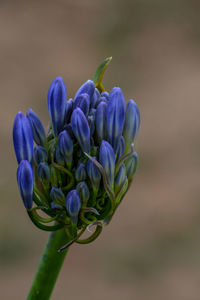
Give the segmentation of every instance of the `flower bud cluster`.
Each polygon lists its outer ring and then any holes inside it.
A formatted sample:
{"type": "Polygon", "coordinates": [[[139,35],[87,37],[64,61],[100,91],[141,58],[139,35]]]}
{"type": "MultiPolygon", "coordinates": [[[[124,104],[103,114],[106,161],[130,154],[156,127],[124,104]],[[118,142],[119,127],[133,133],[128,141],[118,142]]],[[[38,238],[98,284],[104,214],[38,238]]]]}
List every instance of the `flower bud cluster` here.
{"type": "Polygon", "coordinates": [[[132,180],[137,168],[138,157],[133,147],[140,125],[140,113],[135,101],[131,99],[126,105],[123,93],[119,87],[114,87],[110,92],[99,90],[93,81],[89,80],[80,87],[73,98],[67,99],[67,90],[62,77],[56,77],[50,85],[47,99],[50,122],[49,131],[45,132],[42,122],[33,110],[29,109],[26,116],[20,111],[16,116],[13,128],[13,142],[18,163],[17,180],[23,203],[35,225],[42,229],[53,230],[64,227],[74,240],[78,241],[79,230],[83,230],[90,224],[99,225],[101,221],[109,219],[114,213],[126,192],[132,180]],[[42,210],[50,217],[49,221],[55,221],[54,225],[50,226],[41,223],[48,223],[48,219],[44,219],[38,214],[37,210],[42,210]]]}

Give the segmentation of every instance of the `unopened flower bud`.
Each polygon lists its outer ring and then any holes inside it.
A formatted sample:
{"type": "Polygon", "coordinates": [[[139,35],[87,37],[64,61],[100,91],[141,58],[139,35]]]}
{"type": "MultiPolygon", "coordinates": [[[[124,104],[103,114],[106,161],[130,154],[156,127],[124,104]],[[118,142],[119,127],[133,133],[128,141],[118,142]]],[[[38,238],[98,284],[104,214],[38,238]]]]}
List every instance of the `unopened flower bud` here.
{"type": "Polygon", "coordinates": [[[46,142],[46,136],[45,131],[43,125],[41,121],[35,112],[31,109],[29,109],[26,115],[31,125],[33,134],[34,141],[39,145],[44,146],[46,142]]]}
{"type": "Polygon", "coordinates": [[[34,160],[37,166],[38,165],[39,165],[40,162],[47,162],[48,160],[48,153],[46,149],[44,147],[36,145],[34,149],[33,156],[34,156],[34,160]]]}
{"type": "Polygon", "coordinates": [[[59,165],[64,166],[65,165],[65,161],[63,155],[61,154],[59,146],[57,148],[56,146],[56,151],[55,155],[56,157],[56,161],[59,165]]]}
{"type": "Polygon", "coordinates": [[[64,204],[65,202],[65,196],[61,189],[62,188],[58,188],[54,186],[53,186],[50,192],[50,197],[53,202],[56,203],[64,204]]]}
{"type": "Polygon", "coordinates": [[[121,89],[118,87],[114,87],[111,91],[109,95],[109,99],[107,107],[107,123],[108,141],[112,146],[115,152],[116,152],[119,140],[121,137],[123,130],[124,123],[125,117],[125,103],[124,96],[121,89]]]}
{"type": "Polygon", "coordinates": [[[129,100],[126,107],[125,122],[123,134],[125,142],[125,152],[127,152],[130,148],[132,143],[134,143],[136,137],[139,129],[140,123],[140,113],[137,105],[134,100],[129,100]]]}
{"type": "Polygon", "coordinates": [[[81,202],[80,197],[77,191],[75,190],[71,190],[67,195],[66,197],[65,204],[67,211],[69,214],[71,218],[72,222],[76,222],[77,218],[78,215],[81,207],[81,202]]]}
{"type": "Polygon", "coordinates": [[[54,133],[55,137],[56,136],[62,131],[64,125],[65,117],[65,109],[67,94],[65,85],[63,80],[62,77],[58,77],[53,80],[53,81],[49,89],[48,96],[48,106],[49,114],[54,133]]]}
{"type": "Polygon", "coordinates": [[[95,87],[94,82],[90,80],[89,80],[85,82],[78,90],[74,98],[74,102],[75,102],[77,97],[81,94],[86,93],[89,95],[90,99],[91,99],[94,93],[95,87]]]}
{"type": "Polygon", "coordinates": [[[124,154],[125,148],[125,142],[123,136],[121,136],[121,137],[118,144],[116,154],[116,160],[117,160],[124,154]]]}
{"type": "Polygon", "coordinates": [[[88,200],[89,200],[90,195],[88,187],[85,181],[81,181],[83,182],[79,182],[76,187],[76,189],[79,194],[81,201],[84,205],[86,205],[88,200]]]}
{"type": "Polygon", "coordinates": [[[74,106],[73,107],[74,109],[78,107],[82,110],[85,115],[87,116],[89,112],[90,102],[90,98],[88,94],[86,93],[82,94],[80,94],[76,99],[74,102],[74,106]]]}
{"type": "Polygon", "coordinates": [[[138,156],[136,152],[135,152],[125,160],[125,164],[126,168],[127,177],[129,181],[132,180],[133,177],[136,172],[138,164],[138,156]]]}
{"type": "Polygon", "coordinates": [[[100,94],[97,88],[96,87],[91,101],[91,108],[96,108],[97,106],[98,101],[100,97],[100,94]]]}
{"type": "MultiPolygon", "coordinates": [[[[89,159],[87,162],[86,168],[88,176],[91,182],[92,186],[94,190],[98,190],[100,184],[101,178],[101,174],[98,168],[93,162],[93,161],[89,159]]],[[[96,157],[92,157],[95,159],[96,161],[96,157]]]]}
{"type": "Polygon", "coordinates": [[[115,179],[115,194],[117,194],[121,189],[125,181],[126,177],[126,168],[124,164],[123,163],[120,167],[115,179]]]}
{"type": "Polygon", "coordinates": [[[22,160],[19,165],[18,167],[17,174],[17,180],[19,189],[24,205],[26,209],[30,209],[32,208],[33,198],[34,180],[34,177],[32,168],[30,164],[27,160],[22,160]]]}
{"type": "Polygon", "coordinates": [[[86,178],[86,174],[85,165],[82,163],[80,163],[77,168],[75,172],[75,177],[76,181],[84,181],[86,178]]]}
{"type": "Polygon", "coordinates": [[[70,119],[72,113],[73,107],[73,100],[72,98],[70,99],[69,100],[65,102],[65,123],[68,123],[70,119]]]}
{"type": "Polygon", "coordinates": [[[32,129],[30,123],[25,115],[21,112],[19,112],[16,116],[13,127],[13,141],[16,157],[19,164],[22,160],[26,160],[32,163],[33,153],[33,136],[32,129]]]}
{"type": "Polygon", "coordinates": [[[103,102],[99,104],[96,110],[96,115],[95,119],[96,131],[99,143],[101,143],[101,141],[106,139],[107,135],[107,104],[104,102],[103,102]]]}
{"type": "Polygon", "coordinates": [[[71,167],[72,162],[73,146],[73,142],[69,134],[66,130],[63,130],[59,135],[58,139],[58,143],[60,151],[69,167],[71,167]]]}
{"type": "Polygon", "coordinates": [[[50,179],[50,169],[47,163],[46,162],[42,162],[38,165],[37,172],[38,176],[42,182],[48,182],[50,179]]]}
{"type": "Polygon", "coordinates": [[[80,108],[76,108],[73,112],[71,119],[71,122],[72,130],[83,152],[85,152],[89,153],[90,151],[90,131],[89,127],[88,122],[84,114],[80,108]]]}
{"type": "Polygon", "coordinates": [[[99,157],[99,161],[100,163],[103,167],[106,174],[107,180],[109,185],[113,188],[114,186],[115,165],[115,156],[114,151],[112,147],[108,142],[103,140],[100,147],[99,157]]]}
{"type": "Polygon", "coordinates": [[[109,98],[109,93],[105,91],[101,93],[101,97],[105,97],[107,100],[108,102],[109,98]]]}

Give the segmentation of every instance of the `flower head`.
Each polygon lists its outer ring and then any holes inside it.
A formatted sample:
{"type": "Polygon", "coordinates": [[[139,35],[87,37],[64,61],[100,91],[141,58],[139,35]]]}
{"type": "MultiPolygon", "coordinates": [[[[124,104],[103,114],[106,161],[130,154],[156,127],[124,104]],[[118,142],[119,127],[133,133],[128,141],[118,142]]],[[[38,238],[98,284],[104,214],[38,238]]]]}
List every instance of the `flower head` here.
{"type": "Polygon", "coordinates": [[[72,242],[88,243],[95,239],[100,233],[102,229],[102,220],[106,224],[110,221],[127,190],[136,172],[138,158],[132,147],[138,133],[140,122],[139,110],[135,102],[131,99],[125,107],[124,95],[121,88],[115,87],[109,92],[104,90],[101,80],[104,72],[111,59],[107,58],[99,67],[92,80],[88,80],[79,88],[74,97],[67,100],[67,94],[64,82],[61,77],[56,77],[50,86],[48,93],[48,108],[50,120],[49,131],[45,133],[41,120],[30,108],[26,116],[20,112],[16,116],[13,128],[13,142],[18,163],[17,180],[21,196],[25,207],[34,224],[38,227],[49,231],[61,228],[66,228],[66,232],[71,236],[72,242]],[[89,239],[80,240],[79,236],[87,227],[96,224],[96,230],[89,239]],[[36,212],[41,209],[49,218],[43,218],[36,212]],[[53,220],[55,224],[51,226],[44,224],[53,220]]]}

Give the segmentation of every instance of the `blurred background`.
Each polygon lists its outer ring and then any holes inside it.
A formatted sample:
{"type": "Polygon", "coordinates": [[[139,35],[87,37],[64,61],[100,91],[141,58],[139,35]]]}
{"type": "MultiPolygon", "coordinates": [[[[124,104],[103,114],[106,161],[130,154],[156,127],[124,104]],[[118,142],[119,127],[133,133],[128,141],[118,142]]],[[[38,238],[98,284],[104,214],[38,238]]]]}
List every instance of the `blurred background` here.
{"type": "Polygon", "coordinates": [[[139,168],[132,186],[112,221],[97,241],[88,245],[74,245],[69,252],[51,299],[90,299],[157,300],[200,300],[200,187],[199,183],[200,165],[199,155],[200,151],[200,83],[200,2],[193,0],[100,0],[85,0],[29,1],[0,1],[0,97],[1,101],[0,120],[1,157],[0,180],[1,199],[0,204],[0,281],[1,299],[25,299],[38,264],[48,233],[40,231],[29,221],[20,198],[16,182],[16,165],[11,136],[14,117],[19,110],[26,112],[30,107],[41,117],[46,127],[48,123],[47,98],[48,87],[55,76],[61,75],[65,80],[69,97],[74,95],[79,86],[93,75],[98,65],[105,58],[112,55],[113,59],[104,77],[104,85],[108,91],[114,86],[120,85],[127,101],[134,96],[141,112],[141,126],[136,146],[140,161],[139,168]]]}

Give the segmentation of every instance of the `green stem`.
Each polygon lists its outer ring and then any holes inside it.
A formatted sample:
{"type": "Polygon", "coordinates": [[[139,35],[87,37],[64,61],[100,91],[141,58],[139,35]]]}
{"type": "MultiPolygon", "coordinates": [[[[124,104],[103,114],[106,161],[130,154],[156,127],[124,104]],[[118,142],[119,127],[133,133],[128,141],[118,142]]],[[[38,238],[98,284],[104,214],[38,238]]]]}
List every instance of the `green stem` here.
{"type": "Polygon", "coordinates": [[[68,250],[61,252],[57,252],[64,244],[68,243],[70,239],[68,238],[64,229],[60,229],[55,232],[50,233],[48,240],[40,261],[39,265],[28,296],[27,300],[49,300],[61,268],[68,250]]]}

